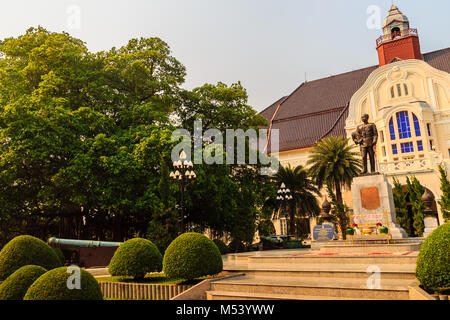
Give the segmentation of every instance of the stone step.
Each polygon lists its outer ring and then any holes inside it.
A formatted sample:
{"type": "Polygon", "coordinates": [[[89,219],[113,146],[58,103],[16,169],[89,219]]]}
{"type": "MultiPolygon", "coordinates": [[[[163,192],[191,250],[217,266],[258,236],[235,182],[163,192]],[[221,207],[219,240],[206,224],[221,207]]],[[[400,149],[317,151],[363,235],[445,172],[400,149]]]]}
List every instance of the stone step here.
{"type": "Polygon", "coordinates": [[[360,297],[356,299],[354,298],[337,297],[329,296],[322,296],[300,295],[277,294],[257,293],[240,292],[218,291],[206,291],[207,300],[377,300],[375,299],[367,299],[360,297]]]}
{"type": "Polygon", "coordinates": [[[332,253],[363,254],[368,254],[377,252],[380,253],[396,253],[415,252],[420,250],[421,244],[419,243],[407,243],[405,244],[386,244],[382,245],[378,244],[365,244],[343,245],[324,245],[320,247],[320,253],[332,253]]]}
{"type": "Polygon", "coordinates": [[[241,256],[237,259],[229,258],[223,261],[226,264],[234,264],[238,265],[243,264],[247,264],[250,266],[255,266],[259,264],[268,264],[272,263],[277,264],[338,264],[358,264],[379,265],[390,264],[399,265],[416,264],[417,254],[413,254],[407,255],[363,255],[359,256],[355,255],[296,255],[274,256],[241,256]]]}
{"type": "MultiPolygon", "coordinates": [[[[229,273],[244,273],[248,276],[277,277],[314,277],[337,278],[362,278],[367,279],[373,272],[374,265],[366,264],[350,264],[348,265],[342,264],[276,264],[259,264],[255,266],[241,265],[225,265],[223,270],[229,273]]],[[[380,271],[382,279],[404,279],[415,280],[415,265],[412,264],[404,265],[381,264],[376,266],[380,271]]]]}
{"type": "Polygon", "coordinates": [[[390,279],[386,281],[381,280],[379,289],[368,288],[367,283],[367,279],[355,279],[316,277],[310,277],[306,278],[298,277],[286,277],[282,278],[276,277],[259,277],[242,276],[233,279],[213,282],[211,291],[269,294],[284,294],[296,296],[319,296],[357,299],[361,297],[369,299],[408,300],[409,298],[408,285],[416,282],[409,279],[390,279]]]}

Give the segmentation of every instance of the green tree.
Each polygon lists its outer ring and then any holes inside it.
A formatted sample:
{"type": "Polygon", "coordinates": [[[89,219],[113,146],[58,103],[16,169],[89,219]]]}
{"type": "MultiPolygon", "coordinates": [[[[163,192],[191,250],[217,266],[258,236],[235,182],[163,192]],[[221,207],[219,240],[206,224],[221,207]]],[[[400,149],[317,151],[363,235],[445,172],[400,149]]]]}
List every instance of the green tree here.
{"type": "Polygon", "coordinates": [[[419,237],[423,235],[424,229],[424,214],[425,206],[421,199],[425,190],[416,177],[411,178],[407,177],[407,185],[410,201],[412,207],[413,219],[413,224],[414,234],[419,237]]]}
{"type": "Polygon", "coordinates": [[[412,216],[411,216],[407,207],[408,193],[404,191],[402,185],[397,178],[394,177],[393,182],[394,186],[393,193],[394,202],[395,206],[395,210],[397,221],[403,229],[407,232],[408,236],[412,237],[414,233],[413,222],[412,216]]]}
{"type": "MultiPolygon", "coordinates": [[[[346,186],[350,188],[353,178],[360,173],[362,165],[358,153],[353,151],[354,146],[349,145],[349,140],[342,137],[335,137],[331,136],[321,140],[315,145],[308,162],[310,166],[310,174],[313,178],[320,189],[325,184],[330,186],[336,196],[336,201],[342,205],[344,204],[342,196],[342,188],[346,186]]],[[[344,237],[344,230],[341,225],[340,232],[342,237],[344,237]]]]}
{"type": "Polygon", "coordinates": [[[442,163],[439,167],[441,186],[441,190],[442,194],[441,199],[438,204],[441,206],[441,211],[443,215],[444,219],[448,220],[450,217],[450,181],[448,180],[446,171],[442,163]]]}
{"type": "Polygon", "coordinates": [[[282,210],[288,213],[289,221],[289,234],[296,234],[296,219],[300,217],[316,217],[320,212],[320,208],[316,197],[320,195],[319,191],[313,181],[308,175],[308,171],[302,166],[300,165],[294,168],[281,166],[274,178],[276,185],[280,186],[283,182],[291,192],[293,199],[284,201],[281,205],[282,206],[282,210]]]}

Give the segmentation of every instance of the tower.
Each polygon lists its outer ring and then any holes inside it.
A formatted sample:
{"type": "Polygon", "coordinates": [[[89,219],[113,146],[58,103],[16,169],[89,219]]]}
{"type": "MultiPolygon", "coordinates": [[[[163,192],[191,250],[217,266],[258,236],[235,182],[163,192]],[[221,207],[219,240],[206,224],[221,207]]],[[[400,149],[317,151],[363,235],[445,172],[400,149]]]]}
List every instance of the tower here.
{"type": "Polygon", "coordinates": [[[386,18],[383,23],[383,36],[377,39],[377,49],[379,57],[379,65],[382,66],[390,63],[396,59],[406,60],[407,59],[423,59],[420,48],[420,43],[417,30],[410,28],[409,19],[394,5],[392,5],[386,18]]]}

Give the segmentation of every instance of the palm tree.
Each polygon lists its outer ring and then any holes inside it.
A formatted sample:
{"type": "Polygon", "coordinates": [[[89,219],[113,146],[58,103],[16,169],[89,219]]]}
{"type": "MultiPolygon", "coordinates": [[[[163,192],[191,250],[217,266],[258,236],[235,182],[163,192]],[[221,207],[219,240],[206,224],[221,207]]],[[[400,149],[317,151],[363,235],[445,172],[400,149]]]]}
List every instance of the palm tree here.
{"type": "MultiPolygon", "coordinates": [[[[311,165],[310,169],[310,174],[319,188],[323,188],[324,184],[334,190],[337,202],[343,206],[342,188],[346,186],[350,188],[353,178],[357,176],[361,172],[362,164],[358,152],[353,151],[354,146],[349,145],[349,140],[342,137],[335,137],[331,136],[323,139],[315,145],[307,164],[311,165]]],[[[344,230],[344,226],[340,222],[341,235],[343,236],[344,230]]],[[[337,218],[343,223],[343,219],[337,218]]]]}
{"type": "Polygon", "coordinates": [[[317,216],[320,212],[320,208],[316,196],[320,195],[319,190],[316,186],[311,178],[309,177],[308,172],[304,167],[300,165],[292,169],[290,165],[287,167],[280,166],[279,170],[274,177],[276,183],[279,186],[284,183],[287,189],[291,190],[292,199],[284,202],[280,204],[281,208],[288,213],[289,219],[289,234],[295,234],[296,226],[296,217],[308,217],[317,216]]]}

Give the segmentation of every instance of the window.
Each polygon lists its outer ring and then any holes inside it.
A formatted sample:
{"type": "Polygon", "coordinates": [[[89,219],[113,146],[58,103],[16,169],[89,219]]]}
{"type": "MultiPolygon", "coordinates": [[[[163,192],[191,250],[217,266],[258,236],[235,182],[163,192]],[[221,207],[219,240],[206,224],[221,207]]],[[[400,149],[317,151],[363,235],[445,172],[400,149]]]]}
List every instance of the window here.
{"type": "Polygon", "coordinates": [[[397,88],[398,96],[401,97],[402,95],[401,85],[399,84],[397,84],[397,88]]]}
{"type": "Polygon", "coordinates": [[[394,155],[397,155],[398,153],[397,145],[395,144],[393,144],[392,147],[392,151],[394,155]]]}
{"type": "Polygon", "coordinates": [[[400,139],[399,144],[395,143],[391,145],[393,155],[413,153],[416,151],[420,152],[424,151],[424,142],[420,138],[422,135],[422,130],[421,123],[418,118],[414,113],[407,111],[400,111],[390,118],[388,124],[390,141],[395,142],[400,139]]]}
{"type": "Polygon", "coordinates": [[[392,117],[389,123],[389,126],[391,139],[393,141],[397,140],[396,139],[395,129],[394,126],[393,120],[392,117]]]}
{"type": "Polygon", "coordinates": [[[406,143],[401,143],[401,152],[404,153],[410,153],[414,152],[413,142],[412,144],[412,142],[408,142],[406,143]]]}
{"type": "Polygon", "coordinates": [[[431,140],[429,141],[430,145],[430,150],[433,151],[434,149],[433,140],[431,140]]]}
{"type": "Polygon", "coordinates": [[[383,131],[380,131],[381,141],[383,144],[385,142],[384,133],[383,131]]]}
{"type": "Polygon", "coordinates": [[[421,141],[417,141],[417,145],[418,151],[423,151],[424,150],[423,146],[423,142],[421,141]]]}
{"type": "Polygon", "coordinates": [[[401,97],[405,96],[409,96],[410,91],[408,86],[406,83],[400,84],[402,83],[397,83],[399,84],[394,85],[390,88],[390,92],[391,96],[392,99],[401,97]]]}
{"type": "Polygon", "coordinates": [[[429,123],[427,123],[427,126],[428,136],[431,136],[431,124],[429,123]]]}
{"type": "Polygon", "coordinates": [[[386,148],[384,146],[382,147],[383,157],[386,157],[386,148]]]}
{"type": "Polygon", "coordinates": [[[418,119],[415,114],[412,114],[413,118],[413,119],[415,130],[416,137],[420,137],[421,135],[420,125],[418,119]]]}
{"type": "Polygon", "coordinates": [[[408,113],[407,111],[403,111],[396,114],[399,135],[399,139],[404,139],[411,138],[410,122],[409,121],[408,113]]]}

